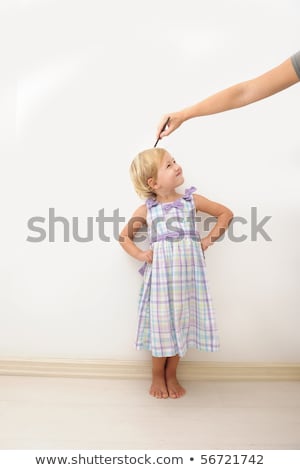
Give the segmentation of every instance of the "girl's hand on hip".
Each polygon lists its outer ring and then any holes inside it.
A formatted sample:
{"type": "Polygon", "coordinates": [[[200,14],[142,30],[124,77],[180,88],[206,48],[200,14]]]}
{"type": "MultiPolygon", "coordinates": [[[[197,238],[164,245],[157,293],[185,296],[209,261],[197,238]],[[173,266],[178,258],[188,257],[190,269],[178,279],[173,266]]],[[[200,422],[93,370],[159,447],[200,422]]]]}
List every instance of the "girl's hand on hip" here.
{"type": "Polygon", "coordinates": [[[175,112],[173,113],[165,114],[161,119],[157,128],[157,130],[156,139],[160,138],[160,139],[166,136],[167,136],[180,126],[184,121],[183,114],[180,112],[175,112]],[[162,132],[162,130],[169,116],[169,118],[170,118],[167,126],[165,130],[162,132]]]}
{"type": "Polygon", "coordinates": [[[147,251],[143,251],[139,254],[139,258],[137,258],[141,261],[146,261],[148,263],[152,263],[153,257],[153,251],[151,250],[145,250],[147,251]]]}
{"type": "Polygon", "coordinates": [[[213,243],[210,238],[211,237],[205,237],[201,240],[201,244],[203,251],[207,250],[208,247],[214,244],[213,243]]]}

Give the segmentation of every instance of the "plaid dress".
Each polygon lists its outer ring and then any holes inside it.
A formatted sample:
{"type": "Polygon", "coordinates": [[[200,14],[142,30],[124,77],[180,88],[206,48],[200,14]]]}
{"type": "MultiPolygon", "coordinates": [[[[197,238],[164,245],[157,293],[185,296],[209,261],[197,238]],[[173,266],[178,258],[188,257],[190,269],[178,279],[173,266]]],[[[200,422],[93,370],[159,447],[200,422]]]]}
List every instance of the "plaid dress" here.
{"type": "Polygon", "coordinates": [[[184,356],[188,348],[195,348],[202,351],[211,352],[218,351],[220,346],[213,305],[209,292],[206,276],[206,266],[199,235],[195,225],[195,219],[196,211],[192,194],[197,188],[193,187],[185,190],[185,194],[180,198],[170,203],[160,203],[150,198],[146,200],[147,209],[147,224],[150,247],[153,251],[153,263],[145,263],[139,271],[143,278],[143,282],[140,288],[138,306],[138,324],[135,345],[136,349],[151,350],[154,357],[184,356]]]}

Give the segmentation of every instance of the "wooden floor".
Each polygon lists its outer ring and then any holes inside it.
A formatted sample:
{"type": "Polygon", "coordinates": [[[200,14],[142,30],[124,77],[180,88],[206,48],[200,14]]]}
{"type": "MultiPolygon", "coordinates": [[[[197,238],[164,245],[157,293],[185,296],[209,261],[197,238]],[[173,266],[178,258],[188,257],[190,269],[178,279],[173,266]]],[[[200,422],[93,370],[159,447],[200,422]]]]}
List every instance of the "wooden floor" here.
{"type": "Polygon", "coordinates": [[[137,380],[53,378],[0,376],[0,449],[7,449],[275,449],[300,449],[300,381],[285,382],[273,381],[182,381],[182,385],[186,388],[187,394],[179,399],[156,399],[148,394],[150,382],[143,379],[137,380]]]}

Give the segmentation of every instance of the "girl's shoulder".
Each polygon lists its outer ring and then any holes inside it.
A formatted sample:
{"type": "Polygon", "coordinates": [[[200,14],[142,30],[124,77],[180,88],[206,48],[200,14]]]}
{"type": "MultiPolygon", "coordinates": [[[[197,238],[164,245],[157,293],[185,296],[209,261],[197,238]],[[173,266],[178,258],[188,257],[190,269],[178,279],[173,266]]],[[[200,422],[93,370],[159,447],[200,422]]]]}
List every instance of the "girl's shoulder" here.
{"type": "Polygon", "coordinates": [[[192,195],[194,206],[196,212],[201,211],[202,207],[203,198],[204,198],[201,194],[197,193],[192,194],[192,195]]]}
{"type": "Polygon", "coordinates": [[[145,219],[146,222],[147,216],[147,207],[145,202],[144,204],[140,205],[134,212],[132,216],[132,218],[137,217],[144,219],[145,219]]]}

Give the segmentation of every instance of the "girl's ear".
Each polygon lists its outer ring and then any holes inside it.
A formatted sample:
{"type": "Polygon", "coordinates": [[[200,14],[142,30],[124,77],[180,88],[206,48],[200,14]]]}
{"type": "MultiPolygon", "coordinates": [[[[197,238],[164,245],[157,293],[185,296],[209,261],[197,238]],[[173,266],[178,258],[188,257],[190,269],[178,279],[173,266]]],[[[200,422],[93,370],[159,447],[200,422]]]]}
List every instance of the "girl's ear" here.
{"type": "Polygon", "coordinates": [[[149,179],[148,177],[147,184],[152,188],[152,190],[155,184],[154,180],[151,176],[149,179]]]}

